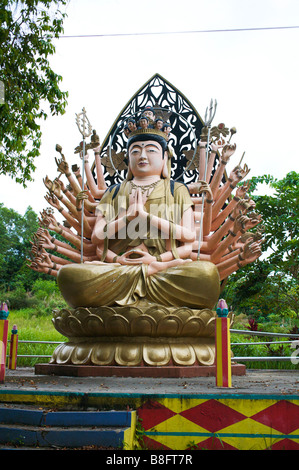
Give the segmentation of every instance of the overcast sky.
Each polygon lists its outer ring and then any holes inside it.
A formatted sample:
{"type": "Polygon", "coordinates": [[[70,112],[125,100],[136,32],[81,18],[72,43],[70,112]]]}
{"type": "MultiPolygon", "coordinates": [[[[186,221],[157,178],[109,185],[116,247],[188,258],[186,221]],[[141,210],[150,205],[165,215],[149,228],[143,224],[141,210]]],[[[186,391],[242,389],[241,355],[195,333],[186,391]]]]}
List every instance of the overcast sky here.
{"type": "Polygon", "coordinates": [[[236,165],[245,150],[244,162],[251,168],[250,176],[269,174],[281,179],[291,170],[299,171],[297,143],[298,138],[299,80],[299,29],[263,29],[299,26],[299,0],[153,0],[149,1],[97,0],[70,0],[66,10],[68,16],[64,24],[64,36],[101,35],[87,38],[64,37],[55,41],[56,53],[51,59],[52,69],[63,77],[61,88],[69,92],[67,112],[63,117],[50,117],[42,126],[43,133],[41,155],[35,162],[37,167],[33,182],[25,189],[8,177],[0,176],[0,202],[22,214],[29,205],[37,212],[48,206],[44,198],[47,191],[41,180],[47,174],[52,180],[58,175],[54,158],[57,154],[55,150],[56,143],[60,144],[69,164],[80,164],[78,154],[74,155],[74,148],[81,141],[74,115],[86,107],[88,117],[102,142],[121,109],[138,89],[157,72],[184,94],[202,117],[211,99],[217,99],[218,105],[214,125],[223,122],[229,127],[235,126],[237,130],[234,140],[237,145],[237,151],[228,166],[228,172],[236,165]],[[226,31],[246,28],[248,31],[226,31]]]}

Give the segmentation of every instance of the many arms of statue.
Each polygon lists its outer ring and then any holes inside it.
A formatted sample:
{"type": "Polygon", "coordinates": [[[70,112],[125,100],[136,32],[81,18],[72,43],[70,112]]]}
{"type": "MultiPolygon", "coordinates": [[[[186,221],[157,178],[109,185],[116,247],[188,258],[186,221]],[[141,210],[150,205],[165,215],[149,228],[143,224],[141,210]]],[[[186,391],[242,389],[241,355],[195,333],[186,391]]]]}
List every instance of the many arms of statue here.
{"type": "MultiPolygon", "coordinates": [[[[169,235],[171,222],[155,215],[151,215],[145,210],[140,190],[137,190],[135,201],[129,208],[127,212],[120,213],[119,216],[107,224],[104,216],[100,213],[97,218],[91,240],[93,244],[97,246],[97,251],[100,255],[103,251],[103,246],[105,237],[109,238],[113,237],[122,229],[126,227],[127,223],[137,218],[142,223],[147,221],[149,217],[152,226],[160,230],[165,236],[169,235]]],[[[172,228],[175,233],[176,239],[180,241],[181,245],[177,249],[180,258],[188,258],[191,253],[192,247],[192,243],[195,239],[194,226],[194,219],[192,209],[190,208],[184,212],[182,219],[180,224],[173,224],[172,228]]],[[[141,263],[141,259],[129,259],[127,253],[121,256],[117,256],[113,251],[108,250],[106,258],[108,262],[115,261],[121,264],[128,264],[132,265],[141,263]]],[[[159,262],[168,262],[174,260],[169,243],[165,243],[169,250],[159,256],[159,262]]],[[[156,257],[139,250],[143,263],[148,264],[157,261],[156,257]]]]}

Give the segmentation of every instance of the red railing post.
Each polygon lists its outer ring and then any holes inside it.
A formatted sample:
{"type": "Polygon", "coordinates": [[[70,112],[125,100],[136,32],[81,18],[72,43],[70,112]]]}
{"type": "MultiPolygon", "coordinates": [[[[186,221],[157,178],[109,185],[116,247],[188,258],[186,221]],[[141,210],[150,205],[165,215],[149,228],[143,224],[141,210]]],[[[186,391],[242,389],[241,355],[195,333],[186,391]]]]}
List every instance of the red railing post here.
{"type": "Polygon", "coordinates": [[[5,379],[6,363],[6,356],[8,337],[8,322],[7,318],[9,314],[7,304],[2,302],[0,306],[0,383],[4,383],[5,379]]]}
{"type": "Polygon", "coordinates": [[[14,370],[16,369],[17,365],[17,360],[18,340],[17,327],[18,326],[14,325],[11,334],[10,346],[9,363],[9,369],[14,370]]]}
{"type": "Polygon", "coordinates": [[[215,322],[215,341],[216,363],[216,386],[221,387],[232,387],[231,370],[231,357],[230,334],[230,321],[228,317],[228,309],[226,303],[223,299],[220,299],[218,306],[216,311],[217,315],[215,322]]]}

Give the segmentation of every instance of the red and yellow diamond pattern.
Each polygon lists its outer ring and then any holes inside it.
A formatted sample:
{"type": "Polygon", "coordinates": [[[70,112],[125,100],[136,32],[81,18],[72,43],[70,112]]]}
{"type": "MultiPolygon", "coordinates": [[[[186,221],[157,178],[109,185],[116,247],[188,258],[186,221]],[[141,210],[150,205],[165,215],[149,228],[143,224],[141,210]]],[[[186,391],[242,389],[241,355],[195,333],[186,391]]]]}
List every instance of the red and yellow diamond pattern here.
{"type": "Polygon", "coordinates": [[[186,398],[181,396],[172,398],[163,398],[153,401],[147,401],[138,410],[138,416],[144,431],[143,441],[148,449],[175,450],[195,449],[252,450],[274,449],[281,450],[299,450],[299,399],[255,398],[246,397],[238,398],[199,398],[186,398]]]}

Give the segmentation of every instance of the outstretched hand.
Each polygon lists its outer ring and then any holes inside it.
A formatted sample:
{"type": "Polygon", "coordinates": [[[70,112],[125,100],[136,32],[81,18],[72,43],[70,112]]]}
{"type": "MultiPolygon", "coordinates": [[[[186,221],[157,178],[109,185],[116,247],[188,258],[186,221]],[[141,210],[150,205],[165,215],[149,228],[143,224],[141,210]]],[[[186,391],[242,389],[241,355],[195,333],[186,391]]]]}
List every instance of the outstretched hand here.
{"type": "Polygon", "coordinates": [[[247,263],[255,261],[258,257],[262,254],[261,245],[265,240],[263,239],[253,242],[253,238],[252,238],[247,241],[247,242],[244,247],[243,253],[245,260],[246,258],[247,263]]]}
{"type": "Polygon", "coordinates": [[[60,160],[55,157],[55,161],[59,172],[64,174],[68,174],[69,172],[69,166],[64,157],[60,159],[60,160]]]}
{"type": "Polygon", "coordinates": [[[88,198],[88,191],[86,190],[81,190],[76,196],[76,207],[77,209],[81,209],[82,207],[82,201],[87,200],[88,198]]]}
{"type": "Polygon", "coordinates": [[[226,144],[223,148],[221,157],[224,162],[228,162],[230,158],[234,153],[236,149],[236,144],[226,144]]]}
{"type": "Polygon", "coordinates": [[[46,200],[50,205],[58,210],[62,209],[61,208],[59,204],[58,199],[53,195],[55,194],[47,194],[45,197],[46,200]]]}

